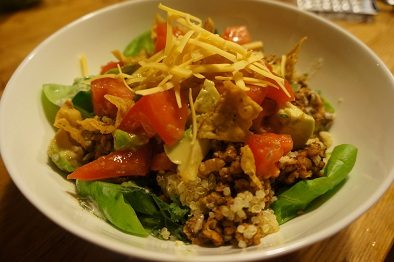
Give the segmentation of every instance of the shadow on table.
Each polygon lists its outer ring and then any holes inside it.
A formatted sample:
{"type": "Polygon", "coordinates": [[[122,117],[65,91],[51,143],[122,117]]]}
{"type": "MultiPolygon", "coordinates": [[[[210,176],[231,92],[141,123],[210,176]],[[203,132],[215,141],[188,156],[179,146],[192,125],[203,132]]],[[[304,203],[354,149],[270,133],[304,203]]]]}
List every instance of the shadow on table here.
{"type": "MultiPolygon", "coordinates": [[[[5,188],[4,194],[0,202],[0,261],[105,261],[129,261],[142,262],[142,260],[134,259],[123,256],[104,249],[79,238],[68,232],[51,221],[31,204],[21,193],[14,183],[10,182],[5,188]]],[[[297,256],[291,254],[276,259],[268,260],[268,262],[301,261],[301,257],[297,260],[297,256]]]]}
{"type": "Polygon", "coordinates": [[[79,238],[66,231],[51,221],[39,211],[25,198],[14,184],[11,182],[5,187],[5,191],[0,203],[0,261],[84,261],[88,260],[101,261],[138,261],[112,252],[104,249],[79,238]]]}
{"type": "MultiPolygon", "coordinates": [[[[0,200],[0,261],[111,261],[127,261],[144,262],[141,260],[135,259],[117,254],[102,248],[73,235],[57,225],[46,217],[39,211],[24,197],[16,186],[11,181],[5,188],[3,197],[0,200]]],[[[342,246],[344,251],[351,243],[347,242],[349,233],[346,228],[332,237],[300,250],[283,256],[265,261],[268,262],[303,262],[306,258],[310,261],[322,261],[321,252],[333,252],[338,254],[338,258],[347,256],[338,250],[338,246],[342,246]]]]}

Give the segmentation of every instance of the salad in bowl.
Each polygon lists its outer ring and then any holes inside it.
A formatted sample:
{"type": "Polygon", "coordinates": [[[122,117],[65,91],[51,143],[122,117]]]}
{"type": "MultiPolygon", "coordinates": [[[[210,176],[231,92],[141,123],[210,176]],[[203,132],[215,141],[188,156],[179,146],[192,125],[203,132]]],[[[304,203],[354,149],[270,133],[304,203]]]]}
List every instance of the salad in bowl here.
{"type": "Polygon", "coordinates": [[[241,248],[258,245],[263,237],[278,231],[280,225],[308,210],[315,200],[341,185],[354,165],[357,155],[357,148],[350,144],[341,144],[334,147],[329,131],[335,120],[335,110],[321,94],[308,85],[308,75],[297,73],[295,67],[299,53],[306,38],[302,38],[284,55],[265,54],[263,42],[254,39],[245,25],[230,25],[220,32],[215,26],[214,18],[201,19],[193,15],[159,4],[160,14],[153,19],[153,26],[129,43],[123,51],[113,50],[114,60],[102,66],[99,75],[90,75],[86,57],[81,56],[81,75],[70,85],[48,83],[43,85],[44,108],[56,132],[48,147],[48,157],[58,171],[75,184],[78,199],[83,207],[89,208],[116,228],[126,233],[143,237],[150,235],[167,240],[174,240],[204,246],[219,246],[230,245],[241,248]]]}

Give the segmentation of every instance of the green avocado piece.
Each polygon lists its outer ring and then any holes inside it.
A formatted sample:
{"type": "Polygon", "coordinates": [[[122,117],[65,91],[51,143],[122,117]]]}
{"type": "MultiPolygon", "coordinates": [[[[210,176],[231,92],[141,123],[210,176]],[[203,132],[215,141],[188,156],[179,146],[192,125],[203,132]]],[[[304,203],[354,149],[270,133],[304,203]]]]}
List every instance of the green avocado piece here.
{"type": "Polygon", "coordinates": [[[270,122],[276,132],[284,134],[288,134],[292,137],[293,141],[294,148],[296,149],[304,146],[307,141],[312,135],[314,131],[315,125],[315,121],[313,117],[309,115],[304,112],[299,108],[291,103],[287,103],[285,107],[281,108],[277,113],[270,118],[270,122]]]}
{"type": "Polygon", "coordinates": [[[48,150],[48,156],[52,161],[59,169],[68,173],[74,172],[74,170],[82,165],[82,159],[84,154],[84,150],[79,146],[74,144],[71,140],[67,133],[63,130],[59,130],[54,137],[50,143],[48,150]]]}
{"type": "Polygon", "coordinates": [[[114,147],[115,151],[122,150],[135,150],[139,147],[149,142],[148,138],[141,135],[133,134],[123,131],[119,129],[116,129],[113,135],[114,139],[114,147]]]}
{"type": "Polygon", "coordinates": [[[209,146],[209,141],[206,139],[196,139],[193,144],[192,132],[191,127],[184,132],[184,135],[180,141],[172,146],[164,145],[165,152],[168,157],[170,161],[178,165],[178,170],[180,175],[184,181],[191,181],[197,178],[198,169],[208,150],[209,146]]]}

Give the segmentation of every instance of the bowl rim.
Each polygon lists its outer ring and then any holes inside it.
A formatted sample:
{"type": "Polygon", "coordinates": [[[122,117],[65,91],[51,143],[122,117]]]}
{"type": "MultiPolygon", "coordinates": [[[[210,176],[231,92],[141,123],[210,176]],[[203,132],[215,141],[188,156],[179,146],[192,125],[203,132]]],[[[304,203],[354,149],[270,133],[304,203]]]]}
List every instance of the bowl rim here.
{"type": "MultiPolygon", "coordinates": [[[[4,129],[0,128],[0,152],[5,166],[12,180],[21,192],[41,213],[61,227],[81,238],[111,251],[139,258],[166,261],[172,261],[180,258],[175,255],[156,253],[147,253],[142,249],[127,245],[112,244],[111,241],[101,239],[97,237],[98,234],[82,228],[77,225],[70,223],[59,214],[41,202],[39,197],[34,193],[18,174],[18,170],[14,167],[14,161],[6,154],[7,150],[4,145],[6,137],[4,129]]],[[[389,174],[370,198],[356,209],[354,212],[343,218],[333,225],[313,234],[308,238],[286,243],[283,247],[279,247],[272,250],[260,250],[253,252],[243,252],[241,258],[233,254],[225,255],[204,255],[193,257],[187,257],[191,261],[197,261],[202,258],[206,261],[240,261],[238,260],[248,261],[262,258],[266,259],[275,257],[286,254],[317,242],[335,234],[339,231],[343,229],[358,218],[377,202],[377,201],[391,185],[394,179],[394,168],[388,171],[389,174]]],[[[5,113],[4,106],[14,81],[33,57],[39,52],[49,43],[64,32],[93,17],[130,5],[134,5],[144,2],[160,2],[155,0],[131,0],[113,4],[88,13],[63,26],[49,36],[35,47],[20,64],[12,75],[5,88],[0,101],[0,126],[5,126],[3,121],[5,113]]],[[[364,50],[379,65],[386,75],[392,75],[390,71],[377,55],[365,44],[355,36],[331,21],[312,13],[300,10],[295,6],[283,2],[271,0],[247,0],[250,2],[259,2],[281,8],[287,9],[304,15],[336,30],[356,44],[364,50]]],[[[392,86],[394,86],[394,78],[391,77],[392,86]]]]}

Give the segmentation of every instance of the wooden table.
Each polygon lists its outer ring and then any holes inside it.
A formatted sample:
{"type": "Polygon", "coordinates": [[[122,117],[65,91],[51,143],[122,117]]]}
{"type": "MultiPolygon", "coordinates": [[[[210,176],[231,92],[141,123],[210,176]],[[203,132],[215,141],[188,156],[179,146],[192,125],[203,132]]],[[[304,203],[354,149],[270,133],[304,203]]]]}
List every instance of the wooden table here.
{"type": "MultiPolygon", "coordinates": [[[[48,219],[28,202],[12,182],[2,161],[0,161],[0,261],[77,261],[86,260],[105,261],[109,260],[122,261],[130,260],[130,258],[109,251],[87,242],[75,236],[61,228],[48,219]]],[[[97,9],[121,1],[117,0],[44,0],[40,5],[16,12],[0,14],[0,94],[2,94],[7,82],[18,65],[31,50],[48,36],[69,22],[87,13],[97,9]]],[[[394,261],[394,256],[389,254],[393,244],[394,232],[394,186],[391,186],[382,198],[369,210],[356,221],[335,235],[311,246],[271,261],[385,261],[394,261]]],[[[370,47],[386,64],[390,70],[394,73],[394,8],[378,3],[380,12],[373,20],[366,23],[360,23],[345,21],[335,21],[341,26],[356,36],[370,47]]]]}

